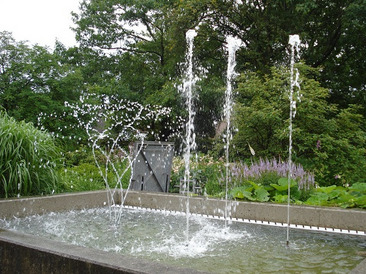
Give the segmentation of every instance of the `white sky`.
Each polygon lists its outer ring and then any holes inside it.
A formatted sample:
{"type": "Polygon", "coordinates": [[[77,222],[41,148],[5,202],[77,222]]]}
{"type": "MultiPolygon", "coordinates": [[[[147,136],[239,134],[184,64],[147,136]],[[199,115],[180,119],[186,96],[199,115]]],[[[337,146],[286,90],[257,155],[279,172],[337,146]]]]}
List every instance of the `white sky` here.
{"type": "Polygon", "coordinates": [[[78,13],[79,1],[81,0],[0,0],[0,31],[7,31],[12,32],[13,38],[17,41],[22,41],[27,40],[31,45],[38,44],[42,46],[47,46],[53,49],[56,39],[68,47],[76,45],[74,32],[69,28],[73,25],[71,17],[71,12],[73,11],[78,13]]]}

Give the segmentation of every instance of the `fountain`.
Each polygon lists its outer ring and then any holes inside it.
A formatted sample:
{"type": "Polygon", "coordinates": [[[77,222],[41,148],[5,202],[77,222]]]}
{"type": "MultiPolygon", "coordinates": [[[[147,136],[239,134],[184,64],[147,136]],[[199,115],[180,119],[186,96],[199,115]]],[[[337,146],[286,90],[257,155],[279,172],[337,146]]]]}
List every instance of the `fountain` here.
{"type": "Polygon", "coordinates": [[[295,55],[299,56],[300,39],[298,35],[290,35],[289,39],[289,43],[291,46],[291,52],[290,75],[290,88],[289,99],[290,103],[289,126],[289,150],[288,148],[289,153],[288,164],[289,165],[288,170],[289,170],[288,175],[288,191],[287,204],[288,208],[287,217],[287,223],[286,244],[288,247],[289,243],[290,218],[290,189],[292,177],[292,137],[293,129],[292,120],[296,114],[296,100],[294,100],[294,89],[297,88],[298,97],[297,95],[298,102],[300,100],[300,96],[299,92],[300,88],[299,79],[299,74],[298,69],[294,68],[295,64],[295,55]],[[296,73],[294,77],[294,69],[296,73]]]}
{"type": "MultiPolygon", "coordinates": [[[[125,136],[137,138],[143,144],[146,135],[138,131],[138,125],[146,109],[139,105],[124,103],[116,106],[109,97],[102,98],[104,109],[112,109],[103,113],[98,110],[71,108],[79,111],[72,112],[77,119],[81,114],[86,116],[82,125],[87,129],[89,139],[93,145],[93,154],[99,148],[107,163],[99,167],[108,187],[108,168],[116,172],[116,188],[109,187],[107,198],[104,191],[4,200],[0,202],[0,248],[2,272],[10,273],[16,269],[22,272],[53,271],[57,268],[61,272],[81,272],[86,270],[116,273],[192,273],[202,271],[221,273],[239,271],[243,272],[306,271],[311,272],[332,271],[345,272],[355,267],[363,258],[358,254],[366,249],[366,212],[361,210],[349,210],[291,206],[291,224],[289,217],[289,206],[278,204],[238,202],[230,203],[235,209],[228,215],[228,201],[197,197],[189,197],[190,167],[191,152],[195,149],[192,102],[192,89],[194,82],[192,67],[193,39],[196,33],[192,31],[187,33],[189,61],[185,87],[189,116],[186,124],[185,173],[184,179],[186,196],[161,193],[136,192],[122,186],[122,180],[127,171],[116,168],[122,162],[112,163],[114,153],[119,152],[130,168],[135,160],[119,145],[125,136]],[[110,137],[113,132],[107,128],[90,126],[96,122],[102,123],[106,119],[114,120],[121,127],[119,133],[110,137]],[[126,119],[117,118],[115,110],[127,105],[133,115],[126,119]],[[280,244],[287,233],[287,249],[280,244]],[[289,228],[293,229],[291,244],[288,239],[289,228]],[[113,223],[108,217],[114,213],[113,223]],[[127,123],[122,126],[121,119],[127,123]],[[223,213],[217,209],[225,208],[223,213]],[[188,265],[191,269],[182,269],[188,265]],[[101,146],[100,142],[108,145],[101,146]],[[160,263],[164,261],[168,266],[160,263]]],[[[229,53],[227,97],[225,108],[231,108],[231,82],[235,61],[235,46],[229,53]]],[[[226,150],[230,144],[230,111],[226,111],[228,122],[226,138],[226,150]]],[[[357,268],[366,269],[365,261],[357,268]]],[[[295,109],[291,99],[290,112],[295,109]]]]}
{"type": "Polygon", "coordinates": [[[194,38],[197,34],[195,30],[189,30],[186,34],[186,38],[188,46],[187,56],[186,61],[188,63],[183,87],[184,94],[186,101],[186,106],[188,109],[188,119],[186,123],[185,132],[185,136],[184,145],[185,143],[184,156],[185,169],[184,176],[184,194],[185,192],[187,197],[186,206],[186,241],[188,246],[189,240],[189,208],[190,184],[191,180],[190,167],[191,156],[192,150],[196,149],[195,135],[194,126],[194,116],[195,114],[193,108],[193,88],[194,84],[193,67],[193,46],[194,38]]]}
{"type": "Polygon", "coordinates": [[[235,71],[234,71],[236,64],[235,58],[235,54],[241,43],[240,39],[236,39],[233,37],[228,37],[227,40],[228,53],[227,82],[227,86],[225,94],[225,98],[224,113],[226,124],[226,133],[224,137],[225,145],[225,157],[226,163],[225,184],[225,224],[227,227],[227,221],[229,216],[228,195],[228,191],[229,185],[228,187],[229,177],[229,162],[230,164],[229,156],[230,142],[232,138],[231,119],[232,109],[233,105],[232,84],[233,79],[235,75],[235,71]]]}

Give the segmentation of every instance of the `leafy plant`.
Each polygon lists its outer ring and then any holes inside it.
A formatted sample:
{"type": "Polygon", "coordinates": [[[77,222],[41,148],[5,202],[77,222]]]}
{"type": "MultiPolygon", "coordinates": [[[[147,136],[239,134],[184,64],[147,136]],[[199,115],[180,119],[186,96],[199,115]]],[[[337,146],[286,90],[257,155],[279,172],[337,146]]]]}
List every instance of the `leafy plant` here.
{"type": "MultiPolygon", "coordinates": [[[[240,199],[245,200],[262,202],[271,201],[282,203],[283,202],[287,202],[288,184],[288,178],[280,178],[276,184],[271,183],[270,185],[266,185],[258,184],[252,181],[246,181],[244,185],[233,189],[230,192],[230,196],[236,199],[240,199]]],[[[295,180],[291,180],[290,188],[291,190],[291,200],[297,203],[300,197],[297,183],[295,180]]]]}
{"type": "Polygon", "coordinates": [[[120,160],[117,155],[112,155],[112,159],[106,161],[105,156],[98,152],[95,153],[95,158],[92,154],[91,151],[81,146],[80,150],[66,153],[66,158],[67,158],[65,167],[59,171],[62,183],[62,187],[61,191],[69,192],[78,191],[84,191],[105,189],[107,183],[112,188],[116,185],[118,180],[120,179],[124,189],[128,189],[131,172],[130,168],[121,176],[122,172],[127,168],[128,162],[126,158],[123,162],[120,160]],[[111,161],[113,161],[115,172],[111,165],[111,161]],[[98,161],[99,169],[95,162],[95,161],[98,161]],[[122,177],[118,178],[117,174],[122,177]],[[109,166],[105,166],[107,162],[109,166]]]}
{"type": "Polygon", "coordinates": [[[48,133],[36,129],[32,124],[23,122],[18,122],[13,118],[9,117],[6,113],[0,111],[0,196],[3,197],[23,196],[28,195],[52,193],[57,191],[59,179],[56,172],[58,164],[59,151],[52,138],[48,133]]]}
{"type": "MultiPolygon", "coordinates": [[[[278,184],[271,184],[271,186],[277,190],[279,192],[287,191],[288,189],[288,178],[281,178],[278,180],[278,184]]],[[[291,179],[290,182],[290,188],[297,186],[297,182],[295,180],[291,179]]]]}
{"type": "Polygon", "coordinates": [[[339,206],[343,208],[357,207],[362,208],[366,208],[366,183],[356,183],[350,187],[345,187],[333,185],[328,187],[320,187],[313,190],[310,196],[310,198],[305,201],[305,204],[311,205],[326,206],[339,206]]]}
{"type": "MultiPolygon", "coordinates": [[[[274,158],[271,160],[261,158],[257,161],[253,161],[249,166],[245,163],[240,162],[235,164],[231,165],[231,171],[232,177],[236,177],[232,180],[243,181],[248,180],[253,181],[259,184],[267,185],[276,184],[280,178],[286,177],[289,169],[289,165],[287,161],[281,161],[274,158]]],[[[292,176],[294,180],[298,182],[299,189],[308,189],[315,186],[314,175],[310,172],[305,171],[303,167],[299,164],[295,165],[292,165],[292,176]]]]}
{"type": "Polygon", "coordinates": [[[268,191],[266,190],[264,186],[258,185],[254,182],[248,181],[249,185],[242,187],[234,188],[230,193],[233,198],[244,199],[246,199],[252,201],[266,202],[270,199],[270,195],[268,191]]]}

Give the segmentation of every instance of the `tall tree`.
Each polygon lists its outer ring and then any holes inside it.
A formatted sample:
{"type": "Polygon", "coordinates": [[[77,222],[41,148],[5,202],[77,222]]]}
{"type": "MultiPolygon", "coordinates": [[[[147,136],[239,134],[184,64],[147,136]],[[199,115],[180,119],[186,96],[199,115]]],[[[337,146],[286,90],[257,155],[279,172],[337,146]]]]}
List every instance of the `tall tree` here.
{"type": "MultiPolygon", "coordinates": [[[[65,109],[64,102],[69,101],[77,100],[84,86],[83,77],[78,69],[67,64],[63,63],[59,53],[52,53],[46,48],[36,45],[31,47],[24,42],[18,42],[13,39],[10,33],[3,31],[0,35],[0,106],[6,110],[8,114],[18,120],[23,120],[37,124],[37,118],[40,113],[49,114],[53,112],[63,113],[65,109]]],[[[49,130],[56,132],[60,124],[51,121],[48,125],[49,130]]],[[[61,45],[57,47],[60,53],[61,45]]]]}
{"type": "MultiPolygon", "coordinates": [[[[170,12],[176,1],[148,0],[139,1],[123,0],[85,0],[81,2],[79,14],[75,13],[73,15],[74,21],[77,25],[76,32],[76,36],[82,47],[83,46],[118,52],[130,52],[136,54],[140,54],[148,60],[156,63],[163,67],[169,63],[169,58],[171,54],[171,50],[169,46],[170,25],[172,18],[170,18],[170,12]]],[[[159,71],[164,75],[169,72],[164,70],[159,71]]]]}
{"type": "MultiPolygon", "coordinates": [[[[237,52],[237,72],[253,71],[265,75],[272,72],[271,66],[289,65],[288,40],[290,34],[299,34],[303,44],[301,55],[305,63],[315,68],[321,68],[321,72],[316,79],[331,93],[327,101],[339,104],[343,109],[353,103],[365,103],[365,59],[360,57],[366,54],[365,49],[364,37],[356,38],[358,33],[363,33],[365,26],[365,0],[282,0],[274,1],[252,0],[241,1],[237,0],[195,0],[177,1],[145,0],[141,1],[123,0],[83,0],[79,14],[73,14],[77,25],[76,32],[81,45],[114,52],[120,61],[120,76],[129,78],[123,85],[140,91],[139,98],[148,101],[163,97],[166,91],[172,91],[171,87],[178,76],[182,75],[182,64],[185,50],[185,34],[188,29],[196,28],[198,32],[195,42],[196,67],[201,67],[205,73],[203,83],[216,84],[209,89],[217,90],[225,84],[224,77],[226,67],[225,36],[232,35],[241,39],[245,45],[237,52]]],[[[203,103],[202,111],[212,102],[207,100],[203,103]]],[[[167,100],[160,100],[173,105],[179,101],[167,100]]],[[[214,109],[218,111],[220,102],[216,102],[214,109]]],[[[208,87],[202,87],[199,91],[207,91],[208,87]]],[[[174,98],[171,93],[166,97],[174,98]]]]}

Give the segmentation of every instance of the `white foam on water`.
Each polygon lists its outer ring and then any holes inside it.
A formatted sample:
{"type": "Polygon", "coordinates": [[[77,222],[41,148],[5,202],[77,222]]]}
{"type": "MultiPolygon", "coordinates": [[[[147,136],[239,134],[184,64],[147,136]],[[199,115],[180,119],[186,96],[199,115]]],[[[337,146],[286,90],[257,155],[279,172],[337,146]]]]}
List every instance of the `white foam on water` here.
{"type": "Polygon", "coordinates": [[[228,227],[223,227],[223,222],[213,222],[206,218],[195,216],[191,216],[191,223],[193,227],[190,231],[190,240],[187,242],[185,237],[176,233],[166,237],[160,242],[153,242],[150,246],[141,248],[137,252],[155,252],[168,255],[174,258],[193,257],[199,257],[210,256],[208,252],[214,252],[217,247],[224,242],[228,241],[248,239],[252,237],[250,234],[244,231],[236,231],[228,227]]]}

